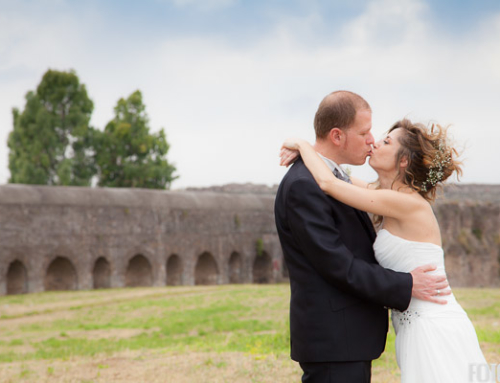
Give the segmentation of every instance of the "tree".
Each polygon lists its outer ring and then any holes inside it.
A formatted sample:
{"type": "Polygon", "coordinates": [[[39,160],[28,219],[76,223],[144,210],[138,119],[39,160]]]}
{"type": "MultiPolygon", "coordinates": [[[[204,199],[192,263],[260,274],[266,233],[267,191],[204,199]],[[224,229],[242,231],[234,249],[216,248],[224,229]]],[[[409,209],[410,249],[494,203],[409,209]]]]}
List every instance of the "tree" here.
{"type": "Polygon", "coordinates": [[[27,93],[25,110],[21,112],[14,107],[13,111],[14,127],[8,138],[9,156],[9,167],[11,174],[10,183],[40,184],[51,185],[75,185],[86,186],[90,185],[91,179],[96,172],[92,154],[90,150],[93,130],[88,126],[93,108],[93,102],[88,98],[85,85],[81,84],[75,72],[62,72],[48,69],[36,90],[27,93]]]}
{"type": "Polygon", "coordinates": [[[95,131],[96,137],[95,141],[96,162],[98,170],[98,186],[154,188],[162,189],[169,188],[172,181],[176,178],[173,174],[177,169],[165,159],[169,148],[163,128],[157,134],[150,134],[149,127],[149,120],[147,116],[140,91],[135,91],[126,99],[120,99],[115,108],[115,118],[108,123],[103,132],[95,131]]]}

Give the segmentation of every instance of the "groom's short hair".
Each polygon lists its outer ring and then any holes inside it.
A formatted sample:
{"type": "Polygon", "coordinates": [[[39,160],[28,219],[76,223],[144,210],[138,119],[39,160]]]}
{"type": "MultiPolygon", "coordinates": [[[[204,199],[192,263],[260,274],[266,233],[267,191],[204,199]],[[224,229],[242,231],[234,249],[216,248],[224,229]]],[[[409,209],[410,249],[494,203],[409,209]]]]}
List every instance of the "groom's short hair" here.
{"type": "Polygon", "coordinates": [[[354,122],[358,110],[371,110],[369,104],[359,95],[349,91],[342,90],[333,92],[326,96],[322,101],[319,106],[315,116],[314,123],[315,132],[317,138],[321,139],[327,136],[331,129],[336,128],[347,130],[354,122]]]}

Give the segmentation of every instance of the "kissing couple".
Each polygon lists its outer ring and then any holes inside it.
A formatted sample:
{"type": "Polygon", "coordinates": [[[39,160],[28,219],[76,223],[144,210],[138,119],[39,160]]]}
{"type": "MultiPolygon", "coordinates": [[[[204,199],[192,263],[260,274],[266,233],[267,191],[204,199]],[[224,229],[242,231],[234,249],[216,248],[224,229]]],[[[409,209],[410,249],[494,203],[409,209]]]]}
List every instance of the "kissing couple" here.
{"type": "Polygon", "coordinates": [[[395,123],[381,141],[375,142],[372,134],[371,107],[360,95],[346,91],[337,91],[326,96],[319,105],[314,121],[316,140],[314,146],[301,139],[286,139],[281,150],[281,165],[292,165],[280,184],[275,201],[275,219],[285,261],[289,271],[291,293],[290,316],[291,358],[299,363],[303,371],[302,383],[358,383],[371,382],[371,363],[384,351],[388,326],[388,308],[392,313],[392,320],[396,333],[396,358],[401,371],[401,383],[447,383],[470,382],[469,369],[472,364],[486,364],[473,326],[466,313],[456,300],[447,282],[440,230],[431,205],[436,196],[436,188],[455,172],[462,174],[457,152],[449,142],[446,130],[438,125],[428,128],[405,119],[395,123]],[[378,183],[372,184],[348,176],[339,164],[363,165],[369,155],[369,165],[378,173],[378,183]],[[374,216],[374,225],[367,214],[374,216]]]}

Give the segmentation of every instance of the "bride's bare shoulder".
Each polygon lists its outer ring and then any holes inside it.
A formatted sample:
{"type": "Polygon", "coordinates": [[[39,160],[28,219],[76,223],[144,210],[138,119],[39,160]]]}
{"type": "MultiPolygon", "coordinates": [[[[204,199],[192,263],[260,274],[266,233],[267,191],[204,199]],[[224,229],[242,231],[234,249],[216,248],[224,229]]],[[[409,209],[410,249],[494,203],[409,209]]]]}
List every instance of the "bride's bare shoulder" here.
{"type": "Polygon", "coordinates": [[[433,209],[431,203],[428,201],[417,192],[413,191],[409,193],[405,193],[406,201],[414,207],[412,210],[417,214],[425,216],[434,217],[433,209]]]}

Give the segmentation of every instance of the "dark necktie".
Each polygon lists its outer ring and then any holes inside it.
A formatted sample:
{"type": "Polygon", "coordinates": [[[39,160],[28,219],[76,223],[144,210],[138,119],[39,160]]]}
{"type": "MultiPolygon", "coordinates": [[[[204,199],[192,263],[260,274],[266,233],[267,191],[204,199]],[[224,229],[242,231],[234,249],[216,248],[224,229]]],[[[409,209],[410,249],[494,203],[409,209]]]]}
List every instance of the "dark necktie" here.
{"type": "Polygon", "coordinates": [[[333,174],[334,174],[336,178],[340,179],[348,183],[352,183],[348,175],[346,173],[345,175],[340,172],[338,168],[334,168],[333,174]]]}

